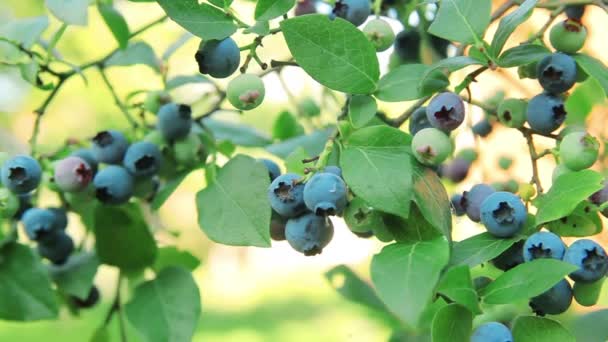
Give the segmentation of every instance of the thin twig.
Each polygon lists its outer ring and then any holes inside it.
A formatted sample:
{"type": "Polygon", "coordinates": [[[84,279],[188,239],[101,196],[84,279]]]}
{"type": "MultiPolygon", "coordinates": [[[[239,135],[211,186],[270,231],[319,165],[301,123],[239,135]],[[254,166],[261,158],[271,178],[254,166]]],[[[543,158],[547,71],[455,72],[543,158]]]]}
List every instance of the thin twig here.
{"type": "Polygon", "coordinates": [[[129,123],[134,129],[138,127],[138,125],[136,121],[129,112],[125,105],[121,101],[109,80],[104,69],[101,67],[98,68],[103,80],[111,94],[117,107],[120,109],[126,119],[129,123]]]}
{"type": "Polygon", "coordinates": [[[540,181],[538,169],[537,160],[539,159],[535,148],[532,133],[528,130],[520,130],[526,139],[529,151],[532,168],[532,177],[531,184],[535,184],[538,194],[543,194],[543,189],[540,181]]]}
{"type": "Polygon", "coordinates": [[[394,127],[400,127],[403,123],[409,119],[411,115],[427,101],[429,100],[431,96],[425,96],[419,100],[407,110],[402,114],[398,117],[390,121],[390,125],[394,127]]]}
{"type": "Polygon", "coordinates": [[[531,37],[526,41],[521,44],[528,44],[532,43],[537,39],[541,39],[539,40],[543,41],[543,37],[545,33],[551,26],[554,20],[563,12],[564,8],[564,6],[560,6],[551,12],[549,19],[544,24],[539,31],[538,31],[531,37]]]}

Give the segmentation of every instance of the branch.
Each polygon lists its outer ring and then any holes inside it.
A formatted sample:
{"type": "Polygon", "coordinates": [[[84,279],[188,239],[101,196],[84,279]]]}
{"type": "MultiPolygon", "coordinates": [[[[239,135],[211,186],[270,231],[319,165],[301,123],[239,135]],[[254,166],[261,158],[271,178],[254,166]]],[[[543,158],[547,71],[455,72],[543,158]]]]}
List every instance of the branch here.
{"type": "Polygon", "coordinates": [[[532,166],[532,177],[531,184],[535,184],[538,194],[542,194],[543,192],[542,184],[541,184],[539,176],[537,161],[539,158],[535,148],[532,134],[530,130],[524,129],[520,129],[525,138],[527,142],[528,147],[532,166]]]}
{"type": "Polygon", "coordinates": [[[394,127],[399,127],[409,119],[411,115],[427,101],[432,97],[430,96],[426,96],[420,99],[400,116],[394,119],[390,120],[390,125],[394,127]]]}
{"type": "Polygon", "coordinates": [[[551,13],[549,18],[541,28],[541,29],[526,41],[520,44],[527,44],[532,43],[537,39],[541,39],[539,40],[543,41],[543,37],[545,33],[551,26],[551,25],[556,18],[564,11],[564,6],[560,6],[551,12],[551,13]]]}
{"type": "Polygon", "coordinates": [[[129,123],[134,129],[138,127],[138,125],[134,118],[131,115],[128,110],[122,102],[115,91],[113,86],[110,82],[103,67],[99,66],[101,67],[98,68],[104,82],[111,94],[113,98],[115,103],[119,108],[129,123]]]}

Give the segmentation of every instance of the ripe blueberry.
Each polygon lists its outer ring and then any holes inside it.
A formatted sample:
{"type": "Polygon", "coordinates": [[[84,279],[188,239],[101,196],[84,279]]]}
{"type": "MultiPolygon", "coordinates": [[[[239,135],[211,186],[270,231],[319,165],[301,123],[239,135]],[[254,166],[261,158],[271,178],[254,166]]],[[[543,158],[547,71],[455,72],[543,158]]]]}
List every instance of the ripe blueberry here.
{"type": "Polygon", "coordinates": [[[489,233],[497,237],[504,238],[513,236],[518,233],[522,229],[527,217],[527,211],[524,204],[519,197],[509,192],[501,191],[490,195],[481,203],[481,221],[485,226],[489,233]]]}
{"type": "Polygon", "coordinates": [[[553,233],[549,232],[538,232],[527,238],[523,248],[523,255],[526,262],[541,258],[552,258],[562,260],[566,250],[566,247],[560,237],[553,233]]]}
{"type": "Polygon", "coordinates": [[[355,26],[359,26],[365,22],[371,13],[371,2],[368,0],[338,0],[335,4],[331,14],[330,18],[340,17],[350,22],[355,26]]]}
{"type": "Polygon", "coordinates": [[[508,127],[514,128],[518,128],[522,127],[526,120],[527,103],[525,100],[517,99],[507,99],[501,102],[497,110],[497,114],[499,121],[503,124],[508,127]]]}
{"type": "Polygon", "coordinates": [[[481,137],[485,137],[489,135],[492,131],[492,126],[490,122],[487,118],[484,118],[484,119],[473,125],[472,130],[473,133],[481,137]]]}
{"type": "Polygon", "coordinates": [[[302,253],[307,256],[313,256],[321,253],[323,248],[327,246],[333,237],[334,229],[330,220],[326,217],[309,213],[296,218],[292,218],[287,221],[285,233],[287,241],[297,251],[302,253]]]}
{"type": "Polygon", "coordinates": [[[412,140],[412,151],[417,160],[421,163],[427,165],[438,165],[444,161],[445,161],[452,151],[452,144],[449,137],[443,132],[435,128],[426,128],[416,133],[412,140]]]}
{"type": "Polygon", "coordinates": [[[573,171],[577,171],[591,167],[597,159],[599,152],[599,143],[596,138],[584,132],[573,132],[565,136],[562,140],[559,147],[561,162],[569,169],[573,171]]]}
{"type": "Polygon", "coordinates": [[[432,99],[426,109],[427,117],[433,127],[449,132],[457,128],[464,121],[465,113],[464,104],[462,100],[457,94],[449,92],[443,92],[432,99]]]}
{"type": "Polygon", "coordinates": [[[114,130],[101,131],[94,137],[92,139],[92,151],[97,161],[110,164],[120,164],[122,161],[129,144],[125,136],[121,132],[114,130]]]}
{"type": "Polygon", "coordinates": [[[169,141],[174,141],[186,137],[190,131],[192,126],[191,108],[187,105],[173,103],[169,103],[162,106],[159,110],[157,117],[158,117],[157,126],[158,130],[162,133],[163,138],[169,141]]]}
{"type": "Polygon", "coordinates": [[[544,93],[542,93],[532,98],[528,104],[527,109],[527,120],[531,128],[535,131],[544,134],[548,134],[560,127],[565,120],[567,113],[565,109],[564,101],[562,97],[544,93]]]}
{"type": "Polygon", "coordinates": [[[421,130],[425,128],[429,128],[433,127],[429,121],[427,117],[426,111],[426,107],[421,107],[416,109],[412,115],[409,121],[409,131],[412,136],[421,130]]]}
{"type": "Polygon", "coordinates": [[[491,261],[494,266],[500,270],[507,271],[515,267],[520,264],[524,263],[523,254],[523,247],[525,242],[520,240],[514,244],[506,250],[491,261]]]}
{"type": "Polygon", "coordinates": [[[537,315],[542,316],[547,315],[545,314],[555,315],[563,313],[568,310],[572,302],[573,294],[571,286],[565,279],[563,279],[546,292],[538,296],[531,299],[529,304],[532,309],[537,315]]]}
{"type": "Polygon", "coordinates": [[[514,340],[510,330],[508,327],[498,322],[490,322],[479,326],[473,333],[471,337],[471,342],[513,342],[514,340]]]}
{"type": "Polygon", "coordinates": [[[278,165],[273,161],[269,159],[262,158],[258,160],[260,161],[264,164],[268,171],[269,175],[270,181],[272,181],[281,175],[281,171],[278,165]]]}
{"type": "Polygon", "coordinates": [[[285,230],[287,219],[282,217],[273,210],[272,213],[270,225],[270,236],[272,240],[277,241],[282,241],[286,240],[285,234],[285,230]]]}
{"type": "Polygon", "coordinates": [[[64,230],[67,228],[68,224],[68,220],[67,211],[63,208],[49,208],[46,210],[49,210],[54,216],[54,229],[59,230],[64,230]]]}
{"type": "Polygon", "coordinates": [[[342,170],[338,166],[330,165],[331,166],[326,166],[323,170],[323,172],[327,173],[331,173],[337,175],[337,176],[342,178],[342,170]]]}
{"type": "Polygon", "coordinates": [[[157,145],[149,142],[141,141],[133,144],[127,149],[123,162],[124,167],[133,175],[136,177],[149,177],[157,173],[160,169],[162,157],[157,145]]]}
{"type": "Polygon", "coordinates": [[[461,205],[465,210],[467,215],[472,221],[476,222],[480,222],[480,210],[482,202],[489,196],[495,192],[494,188],[488,185],[484,184],[478,184],[473,186],[469,192],[465,191],[462,196],[461,201],[461,205]]]}
{"type": "Polygon", "coordinates": [[[71,237],[63,231],[56,231],[51,233],[45,240],[39,242],[38,247],[38,253],[45,258],[57,265],[64,264],[74,250],[74,243],[71,237]]]}
{"type": "Polygon", "coordinates": [[[97,304],[100,298],[100,294],[98,289],[97,287],[93,285],[88,294],[86,298],[82,299],[75,296],[71,296],[71,298],[75,306],[81,309],[91,308],[97,304]]]}
{"type": "Polygon", "coordinates": [[[98,166],[98,161],[96,160],[94,155],[91,149],[81,148],[71,153],[71,156],[79,157],[87,163],[91,169],[93,175],[97,172],[98,166]]]}
{"type": "Polygon", "coordinates": [[[604,249],[604,248],[594,241],[587,239],[576,240],[572,245],[570,245],[564,256],[563,260],[580,268],[569,275],[572,280],[589,283],[594,282],[605,276],[608,270],[608,258],[604,249]]]}
{"type": "Polygon", "coordinates": [[[393,43],[395,39],[395,35],[390,25],[385,20],[381,19],[373,19],[368,22],[362,30],[365,34],[369,41],[374,45],[375,49],[379,52],[387,50],[393,43]]]}
{"type": "MultiPolygon", "coordinates": [[[[591,196],[590,199],[591,202],[599,206],[606,202],[608,202],[608,182],[604,181],[603,186],[603,188],[598,191],[591,196]]],[[[608,207],[601,212],[604,217],[608,217],[608,207]]]]}
{"type": "Polygon", "coordinates": [[[58,161],[55,165],[53,180],[62,191],[69,192],[76,192],[85,189],[91,181],[93,177],[93,173],[91,168],[87,162],[81,158],[73,156],[71,156],[58,161]]]}
{"type": "Polygon", "coordinates": [[[314,14],[316,13],[315,0],[298,0],[294,11],[295,16],[299,16],[309,14],[314,14]]]}
{"type": "Polygon", "coordinates": [[[347,188],[345,182],[338,176],[332,173],[319,172],[312,176],[306,183],[303,192],[304,201],[308,209],[320,216],[335,215],[342,213],[347,203],[347,188]]]}
{"type": "Polygon", "coordinates": [[[0,219],[4,218],[7,219],[11,218],[18,212],[19,208],[19,200],[18,196],[13,193],[5,188],[0,188],[0,219]]]}
{"type": "Polygon", "coordinates": [[[42,170],[38,162],[34,159],[28,156],[20,155],[7,160],[3,163],[0,171],[2,184],[11,191],[17,194],[23,194],[28,193],[37,188],[40,183],[42,175],[42,170]]]}
{"type": "Polygon", "coordinates": [[[537,67],[538,79],[542,87],[548,92],[554,94],[562,93],[570,89],[575,84],[577,77],[577,64],[573,58],[565,54],[558,52],[545,57],[539,62],[537,67]]]}
{"type": "Polygon", "coordinates": [[[100,170],[94,178],[93,182],[95,190],[95,197],[101,202],[105,204],[121,204],[126,203],[133,194],[134,190],[134,181],[133,177],[124,167],[111,165],[101,170],[100,170]]]}
{"type": "Polygon", "coordinates": [[[237,69],[240,63],[240,51],[238,46],[232,38],[228,37],[222,40],[215,40],[201,41],[195,56],[198,66],[200,74],[208,74],[212,77],[217,78],[225,78],[233,74],[237,69]]]}
{"type": "Polygon", "coordinates": [[[226,92],[229,102],[236,108],[240,110],[250,110],[259,106],[263,101],[265,94],[265,88],[263,82],[259,76],[251,74],[241,74],[229,82],[226,92]]]}
{"type": "Polygon", "coordinates": [[[550,32],[550,42],[555,49],[564,53],[573,54],[580,50],[585,43],[587,35],[587,31],[580,21],[571,19],[568,19],[553,26],[550,32]]]}
{"type": "Polygon", "coordinates": [[[462,194],[454,194],[451,198],[451,204],[452,212],[457,216],[462,216],[466,214],[466,212],[464,208],[463,208],[461,204],[462,198],[462,194]]]}
{"type": "Polygon", "coordinates": [[[464,180],[467,176],[469,172],[471,166],[471,162],[463,158],[457,157],[450,162],[444,165],[441,169],[441,175],[455,183],[458,183],[464,180]]]}
{"type": "Polygon", "coordinates": [[[395,38],[394,50],[401,60],[407,62],[415,62],[419,60],[420,56],[420,46],[421,38],[419,33],[416,29],[410,30],[406,29],[398,33],[395,38]]]}
{"type": "Polygon", "coordinates": [[[585,11],[585,5],[569,5],[565,7],[565,12],[566,16],[570,19],[574,19],[580,21],[585,11]]]}
{"type": "Polygon", "coordinates": [[[272,208],[280,215],[286,218],[292,218],[300,215],[306,211],[306,207],[303,194],[304,190],[304,185],[301,181],[301,177],[296,174],[287,173],[279,176],[270,185],[268,191],[268,197],[272,208]]]}
{"type": "Polygon", "coordinates": [[[39,242],[47,240],[52,236],[54,232],[63,230],[62,223],[58,220],[58,216],[49,209],[36,208],[32,208],[25,211],[21,219],[25,229],[26,234],[30,240],[39,242]]]}

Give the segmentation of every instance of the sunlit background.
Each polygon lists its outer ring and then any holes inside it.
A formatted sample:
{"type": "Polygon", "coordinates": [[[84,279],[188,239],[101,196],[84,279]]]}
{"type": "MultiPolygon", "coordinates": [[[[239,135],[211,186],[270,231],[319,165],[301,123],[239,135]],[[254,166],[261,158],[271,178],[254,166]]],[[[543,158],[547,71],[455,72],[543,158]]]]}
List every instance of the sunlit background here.
{"type": "MultiPolygon", "coordinates": [[[[340,279],[326,279],[324,273],[335,265],[347,264],[367,280],[370,257],[381,249],[382,245],[376,241],[356,238],[340,219],[333,220],[337,230],[334,239],[320,256],[305,257],[292,250],[286,242],[274,243],[271,249],[227,247],[210,242],[198,227],[194,196],[205,185],[202,171],[191,174],[152,220],[160,244],[174,244],[200,258],[203,263],[193,272],[201,291],[203,310],[194,341],[387,341],[393,331],[393,323],[378,313],[343,299],[332,287],[340,285],[340,279]]],[[[63,88],[42,119],[39,141],[41,152],[51,152],[63,145],[67,139],[86,140],[103,128],[128,129],[128,124],[114,103],[98,72],[93,69],[86,71],[87,83],[74,76],[63,88]]],[[[274,119],[283,110],[297,112],[296,103],[309,97],[321,104],[322,114],[320,118],[303,123],[307,129],[334,122],[340,111],[343,95],[336,93],[338,101],[321,101],[322,88],[298,68],[288,67],[279,75],[272,73],[265,77],[266,99],[259,108],[241,115],[229,111],[216,115],[217,119],[247,123],[269,137],[274,119]]],[[[447,184],[450,192],[466,190],[475,183],[514,180],[525,183],[531,178],[529,159],[522,134],[495,125],[493,135],[482,141],[475,140],[467,127],[461,128],[456,141],[457,150],[478,145],[481,156],[467,180],[457,186],[447,184]],[[514,158],[514,166],[507,172],[498,169],[497,162],[502,155],[514,158]]],[[[0,341],[87,341],[101,323],[109,307],[115,288],[116,270],[102,266],[94,282],[101,288],[103,303],[75,318],[65,310],[58,321],[30,323],[0,322],[0,341]]],[[[34,120],[33,111],[45,97],[45,93],[28,85],[16,70],[0,65],[0,149],[14,153],[26,151],[34,120]]],[[[93,5],[89,10],[89,23],[87,27],[70,26],[56,48],[65,60],[78,64],[97,59],[117,47],[115,42],[93,5]]],[[[516,69],[484,73],[471,88],[474,99],[482,100],[504,90],[509,97],[529,98],[542,90],[536,81],[517,79],[516,69]]],[[[121,98],[133,91],[162,89],[162,81],[148,66],[115,67],[108,70],[110,79],[121,98]]],[[[606,13],[591,7],[585,15],[589,36],[584,50],[606,63],[608,22],[606,13]]],[[[115,5],[126,18],[131,31],[164,14],[158,5],[115,0],[115,5]]],[[[168,21],[136,37],[149,43],[160,57],[174,41],[184,37],[184,29],[168,21]]],[[[0,4],[0,23],[12,19],[46,14],[43,0],[3,0],[0,4]]],[[[192,38],[164,65],[170,75],[196,75],[197,69],[193,56],[200,40],[192,38]]],[[[205,112],[210,102],[207,96],[214,89],[205,83],[180,88],[170,94],[177,101],[194,105],[195,114],[205,112]]],[[[258,50],[262,61],[285,60],[290,57],[281,34],[264,39],[264,48],[258,50]]],[[[545,23],[549,13],[539,9],[527,23],[519,27],[510,46],[525,40],[545,23]]],[[[595,106],[589,120],[591,134],[605,137],[608,129],[605,124],[606,103],[595,106]]],[[[482,228],[465,219],[455,219],[454,239],[459,240],[481,232],[482,228]]],[[[243,20],[252,24],[254,2],[238,1],[232,5],[243,20]]],[[[541,178],[545,188],[549,188],[554,161],[549,157],[540,161],[541,178]]],[[[397,116],[411,105],[407,103],[380,103],[380,109],[390,116],[397,116]]],[[[77,216],[72,216],[69,233],[77,240],[83,235],[77,216]]],[[[484,117],[480,109],[471,107],[468,114],[469,126],[484,117]]],[[[506,307],[491,313],[481,320],[508,315],[518,308],[506,307]]],[[[241,149],[243,153],[274,158],[262,149],[241,149]]],[[[386,70],[391,50],[379,54],[382,70],[386,70]]],[[[254,35],[235,35],[240,46],[250,43],[254,35]]],[[[44,38],[48,38],[61,24],[51,16],[51,25],[44,38]]],[[[538,139],[538,149],[553,148],[553,141],[538,139]]],[[[573,309],[562,318],[570,322],[574,311],[589,310],[573,304],[573,309]]],[[[601,302],[595,309],[607,308],[608,296],[605,290],[601,302]]],[[[56,204],[56,199],[48,194],[42,197],[43,204],[56,204]]],[[[129,341],[137,341],[136,332],[131,328],[129,341]]],[[[467,74],[460,72],[451,76],[457,81],[467,74]]],[[[488,30],[488,38],[497,29],[495,24],[488,30]]],[[[606,233],[597,238],[606,245],[606,233]]],[[[402,25],[393,20],[395,30],[399,31],[402,25]]],[[[252,63],[250,71],[259,72],[258,66],[252,63]]],[[[219,80],[219,84],[224,88],[228,80],[219,80]]],[[[503,1],[494,1],[497,7],[503,1]]]]}

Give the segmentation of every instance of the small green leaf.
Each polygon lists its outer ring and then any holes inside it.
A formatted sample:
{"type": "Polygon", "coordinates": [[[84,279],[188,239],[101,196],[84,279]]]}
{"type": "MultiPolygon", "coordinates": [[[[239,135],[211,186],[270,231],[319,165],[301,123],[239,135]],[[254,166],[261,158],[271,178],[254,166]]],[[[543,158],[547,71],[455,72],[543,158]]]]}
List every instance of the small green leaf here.
{"type": "Polygon", "coordinates": [[[166,90],[172,90],[181,86],[189,84],[204,83],[210,83],[209,79],[202,75],[190,75],[192,76],[184,75],[179,75],[181,76],[176,76],[170,79],[166,83],[166,90]]]}
{"type": "Polygon", "coordinates": [[[268,172],[262,163],[243,155],[238,155],[231,160],[219,171],[215,180],[197,194],[196,199],[199,226],[211,240],[223,244],[239,246],[247,246],[270,247],[270,235],[269,231],[271,211],[267,196],[267,191],[269,184],[268,172]]]}
{"type": "Polygon", "coordinates": [[[251,147],[262,147],[271,143],[271,139],[263,133],[251,126],[223,121],[210,118],[206,118],[201,122],[205,127],[212,131],[214,137],[218,140],[227,140],[237,145],[251,147]]]}
{"type": "Polygon", "coordinates": [[[491,46],[494,56],[498,56],[499,55],[508,39],[518,26],[525,22],[531,15],[538,0],[526,0],[514,11],[506,16],[500,21],[499,26],[492,40],[491,46]]]}
{"type": "Polygon", "coordinates": [[[88,8],[90,1],[88,0],[46,0],[45,2],[47,7],[54,16],[65,23],[73,25],[86,26],[88,21],[88,8]]]}
{"type": "Polygon", "coordinates": [[[377,104],[374,98],[370,96],[366,95],[355,95],[350,99],[349,106],[349,118],[351,122],[355,128],[359,128],[364,126],[376,115],[377,109],[377,104]]]}
{"type": "Polygon", "coordinates": [[[126,21],[120,12],[115,9],[112,5],[102,4],[98,4],[98,9],[104,21],[118,43],[120,48],[123,49],[127,48],[129,37],[130,39],[130,33],[128,25],[126,21]]]}
{"type": "Polygon", "coordinates": [[[549,222],[546,224],[546,228],[559,235],[565,237],[584,237],[598,234],[602,231],[603,225],[598,213],[589,202],[585,201],[580,203],[570,215],[554,221],[549,222]]]}
{"type": "Polygon", "coordinates": [[[149,66],[156,71],[159,71],[159,62],[151,46],[144,42],[131,43],[125,50],[120,50],[113,54],[105,63],[106,66],[128,66],[140,64],[149,66]]]}
{"type": "Polygon", "coordinates": [[[577,205],[602,188],[603,176],[597,172],[592,170],[582,170],[584,171],[573,172],[563,175],[558,178],[547,193],[539,198],[535,204],[538,209],[536,217],[536,225],[538,226],[544,223],[556,220],[566,216],[573,212],[577,205]]]}
{"type": "Polygon", "coordinates": [[[301,147],[299,147],[295,150],[285,158],[285,164],[288,173],[293,173],[301,175],[305,175],[305,169],[308,166],[301,161],[305,159],[310,158],[310,155],[301,147]]]}
{"type": "Polygon", "coordinates": [[[451,257],[450,264],[455,265],[466,265],[473,267],[486,262],[496,257],[508,249],[515,243],[521,240],[521,237],[517,237],[506,239],[497,238],[486,232],[485,232],[455,243],[454,243],[451,257]]]}
{"type": "Polygon", "coordinates": [[[499,66],[506,68],[527,65],[538,61],[552,53],[545,46],[534,44],[523,44],[509,49],[502,53],[498,61],[499,66]]]}
{"type": "Polygon", "coordinates": [[[340,18],[331,21],[327,16],[319,14],[296,17],[281,21],[281,28],[289,49],[299,66],[314,79],[323,85],[334,90],[355,94],[368,94],[374,92],[379,78],[379,66],[375,49],[363,33],[350,23],[340,18]]]}
{"type": "Polygon", "coordinates": [[[185,171],[175,176],[162,185],[160,189],[156,194],[152,202],[151,206],[153,210],[158,210],[169,198],[173,193],[179,186],[188,175],[189,175],[190,171],[185,171]]]}
{"type": "Polygon", "coordinates": [[[436,231],[444,235],[451,242],[452,221],[451,204],[447,192],[440,179],[435,172],[416,163],[412,156],[413,174],[414,202],[417,204],[423,217],[434,227],[436,231]]]}
{"type": "Polygon", "coordinates": [[[243,33],[248,34],[254,34],[264,36],[269,34],[270,30],[269,22],[267,21],[256,21],[256,23],[250,27],[244,30],[243,33]]]}
{"type": "MultiPolygon", "coordinates": [[[[431,67],[421,64],[404,64],[390,71],[379,80],[378,84],[378,88],[374,95],[380,100],[390,102],[408,101],[418,99],[430,94],[429,92],[422,92],[419,86],[425,76],[427,77],[436,76],[436,74],[427,74],[431,67]]],[[[435,82],[429,89],[437,90],[445,88],[449,85],[449,81],[444,77],[436,77],[431,80],[435,82]]]]}
{"type": "Polygon", "coordinates": [[[433,296],[434,287],[438,280],[442,269],[447,263],[449,259],[449,243],[443,238],[430,241],[419,241],[411,243],[397,243],[385,246],[379,254],[374,255],[371,265],[371,276],[379,296],[388,308],[410,327],[417,327],[423,313],[429,305],[433,296]]]}
{"type": "Polygon", "coordinates": [[[282,111],[279,115],[273,124],[272,133],[273,138],[283,141],[304,134],[304,129],[298,121],[294,115],[287,111],[282,111]]]}
{"type": "Polygon", "coordinates": [[[256,21],[268,21],[277,17],[281,16],[289,11],[295,4],[295,0],[258,0],[255,8],[254,17],[256,21]]]}
{"type": "Polygon", "coordinates": [[[575,54],[574,57],[579,66],[591,77],[596,79],[601,85],[604,91],[606,97],[608,95],[608,68],[603,62],[585,54],[575,54]]]}
{"type": "Polygon", "coordinates": [[[570,94],[566,100],[565,107],[568,114],[566,117],[566,125],[570,125],[575,124],[584,125],[587,118],[595,106],[602,103],[605,99],[605,94],[600,83],[594,77],[590,77],[584,82],[579,84],[570,94]]]}
{"type": "Polygon", "coordinates": [[[567,275],[578,268],[574,265],[555,259],[537,259],[530,262],[523,263],[504,273],[487,286],[481,290],[481,294],[485,303],[490,304],[506,304],[516,302],[520,300],[532,298],[541,294],[548,290],[567,275]]]}
{"type": "Polygon", "coordinates": [[[471,334],[473,323],[473,315],[464,307],[457,304],[450,304],[438,310],[432,322],[432,326],[431,330],[433,342],[441,342],[468,341],[471,334]]]}
{"type": "Polygon", "coordinates": [[[472,282],[469,265],[462,265],[450,269],[443,275],[437,287],[437,291],[451,300],[467,308],[471,312],[475,314],[481,314],[481,309],[479,305],[477,293],[472,282]]]}
{"type": "Polygon", "coordinates": [[[160,272],[164,269],[171,266],[178,266],[187,270],[192,271],[200,265],[201,261],[190,253],[184,250],[180,250],[173,246],[169,246],[167,247],[163,247],[158,250],[158,255],[154,264],[152,267],[156,273],[160,272]]]}
{"type": "Polygon", "coordinates": [[[140,285],[136,289],[132,299],[125,306],[126,315],[130,322],[148,342],[182,341],[190,341],[195,331],[201,312],[201,300],[198,287],[188,270],[176,267],[169,267],[161,271],[154,280],[148,281],[140,285]]]}
{"type": "Polygon", "coordinates": [[[424,72],[420,80],[418,87],[420,92],[425,94],[429,92],[428,88],[435,89],[443,82],[436,74],[440,71],[446,71],[449,73],[459,70],[472,65],[481,65],[481,62],[473,58],[465,56],[458,56],[444,59],[434,64],[424,72]]]}
{"type": "Polygon", "coordinates": [[[72,255],[64,265],[49,265],[49,272],[54,282],[61,291],[67,294],[83,299],[87,297],[93,285],[93,281],[99,265],[99,260],[96,254],[84,252],[72,255]]]}
{"type": "Polygon", "coordinates": [[[329,137],[335,132],[335,128],[329,128],[315,131],[307,135],[303,135],[286,140],[282,142],[270,145],[265,149],[269,152],[281,158],[285,158],[298,148],[303,148],[310,156],[317,155],[322,151],[329,137]]]}
{"type": "Polygon", "coordinates": [[[156,0],[171,19],[188,31],[197,36],[205,40],[215,39],[219,40],[231,36],[237,29],[236,25],[228,15],[221,10],[204,2],[200,3],[196,0],[182,0],[178,1],[172,0],[156,0]]]}
{"type": "Polygon", "coordinates": [[[395,215],[383,214],[384,229],[388,229],[395,241],[400,242],[407,242],[427,240],[433,240],[437,238],[441,235],[437,230],[420,211],[420,210],[416,204],[410,206],[410,211],[407,219],[395,215]]]}
{"type": "Polygon", "coordinates": [[[541,317],[529,316],[521,316],[515,319],[512,329],[514,340],[525,342],[529,341],[540,342],[576,342],[576,340],[570,331],[565,328],[557,321],[550,319],[541,317]]]}
{"type": "MultiPolygon", "coordinates": [[[[41,16],[18,20],[8,21],[0,26],[0,38],[21,44],[24,48],[29,48],[36,43],[42,34],[49,26],[49,19],[45,16],[41,16]]],[[[29,62],[30,58],[13,44],[0,40],[0,61],[7,63],[22,63],[29,62]]]]}
{"type": "Polygon", "coordinates": [[[370,285],[358,276],[355,272],[345,265],[339,265],[326,272],[325,277],[333,288],[345,298],[349,300],[368,307],[374,310],[382,311],[386,311],[386,307],[378,297],[370,285]]]}
{"type": "Polygon", "coordinates": [[[429,33],[450,40],[466,44],[470,44],[481,41],[485,31],[490,22],[491,0],[443,0],[436,17],[428,30],[429,33]]]}

